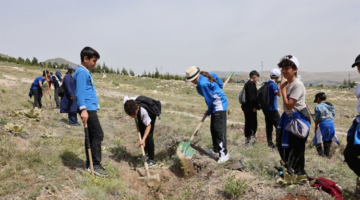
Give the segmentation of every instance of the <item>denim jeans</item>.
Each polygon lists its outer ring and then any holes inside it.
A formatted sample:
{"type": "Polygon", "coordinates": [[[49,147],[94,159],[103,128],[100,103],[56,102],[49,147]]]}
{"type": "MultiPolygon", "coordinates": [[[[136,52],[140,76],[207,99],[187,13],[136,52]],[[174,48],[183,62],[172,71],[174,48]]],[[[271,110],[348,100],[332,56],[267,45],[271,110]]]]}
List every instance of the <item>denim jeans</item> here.
{"type": "Polygon", "coordinates": [[[68,115],[69,120],[69,124],[78,124],[79,123],[77,117],[77,113],[75,112],[69,112],[68,115]]]}

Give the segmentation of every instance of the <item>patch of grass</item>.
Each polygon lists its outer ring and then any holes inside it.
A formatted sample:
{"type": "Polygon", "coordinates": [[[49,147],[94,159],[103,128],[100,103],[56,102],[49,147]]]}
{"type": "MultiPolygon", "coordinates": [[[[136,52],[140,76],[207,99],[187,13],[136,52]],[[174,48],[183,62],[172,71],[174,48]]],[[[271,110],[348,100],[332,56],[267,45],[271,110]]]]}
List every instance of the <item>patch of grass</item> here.
{"type": "Polygon", "coordinates": [[[228,177],[225,183],[224,190],[224,192],[227,198],[234,199],[236,199],[242,196],[246,191],[248,187],[247,183],[246,185],[246,180],[239,179],[237,180],[235,179],[235,175],[232,175],[228,177]]]}
{"type": "Polygon", "coordinates": [[[3,93],[6,93],[6,90],[5,89],[1,89],[2,94],[3,93]]]}
{"type": "Polygon", "coordinates": [[[0,119],[0,123],[1,125],[5,125],[9,122],[5,119],[0,119]]]}

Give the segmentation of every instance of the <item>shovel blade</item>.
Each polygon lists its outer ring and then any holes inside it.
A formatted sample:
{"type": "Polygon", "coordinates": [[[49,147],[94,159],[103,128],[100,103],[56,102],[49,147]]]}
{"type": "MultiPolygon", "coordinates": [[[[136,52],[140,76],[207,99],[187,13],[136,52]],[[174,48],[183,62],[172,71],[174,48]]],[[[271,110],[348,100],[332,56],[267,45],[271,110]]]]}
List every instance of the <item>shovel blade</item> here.
{"type": "Polygon", "coordinates": [[[196,150],[195,150],[190,146],[189,142],[180,142],[177,149],[177,154],[180,159],[180,157],[182,158],[191,159],[194,154],[195,154],[196,150]]]}

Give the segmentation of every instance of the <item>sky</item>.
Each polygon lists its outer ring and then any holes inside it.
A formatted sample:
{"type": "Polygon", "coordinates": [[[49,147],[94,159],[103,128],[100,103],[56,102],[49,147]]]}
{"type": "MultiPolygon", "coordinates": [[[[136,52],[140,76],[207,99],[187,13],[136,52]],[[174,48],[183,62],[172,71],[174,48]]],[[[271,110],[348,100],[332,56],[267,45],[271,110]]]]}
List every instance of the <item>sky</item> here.
{"type": "Polygon", "coordinates": [[[277,67],[277,63],[283,56],[291,54],[298,58],[300,64],[299,71],[319,72],[340,71],[352,71],[351,67],[360,51],[360,5],[358,0],[253,0],[247,1],[213,0],[69,0],[0,0],[0,53],[15,57],[30,58],[35,57],[40,61],[60,57],[75,63],[80,63],[80,52],[86,45],[95,49],[101,54],[98,63],[117,69],[132,69],[137,75],[145,72],[155,72],[156,68],[163,73],[184,75],[187,67],[194,65],[205,71],[241,71],[262,70],[267,71],[277,67]]]}

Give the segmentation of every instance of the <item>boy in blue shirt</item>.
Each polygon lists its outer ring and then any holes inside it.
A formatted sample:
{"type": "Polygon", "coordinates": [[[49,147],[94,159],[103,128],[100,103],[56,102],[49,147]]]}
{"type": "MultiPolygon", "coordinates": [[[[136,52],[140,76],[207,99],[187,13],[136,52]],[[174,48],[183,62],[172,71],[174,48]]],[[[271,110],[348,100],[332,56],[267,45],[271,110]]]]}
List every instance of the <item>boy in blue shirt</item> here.
{"type": "Polygon", "coordinates": [[[41,100],[42,96],[46,91],[44,90],[43,85],[44,81],[47,80],[47,75],[48,71],[43,71],[43,75],[36,78],[32,84],[31,87],[29,95],[29,97],[34,96],[34,108],[42,108],[42,104],[41,100]]]}
{"type": "MultiPolygon", "coordinates": [[[[89,71],[95,67],[97,61],[100,57],[99,53],[95,50],[90,47],[86,47],[80,52],[81,59],[81,63],[73,75],[73,80],[75,87],[75,95],[77,102],[78,108],[80,113],[81,119],[83,123],[88,125],[89,137],[91,149],[92,158],[94,169],[94,173],[99,176],[107,176],[108,174],[101,164],[101,143],[104,137],[104,134],[99,120],[97,115],[98,105],[98,100],[95,89],[94,85],[94,81],[92,76],[89,71]]],[[[89,156],[87,150],[85,150],[86,154],[86,171],[90,171],[89,166],[89,156]]]]}
{"type": "Polygon", "coordinates": [[[268,108],[263,109],[264,117],[265,115],[266,128],[267,142],[269,147],[274,148],[275,148],[272,138],[273,126],[276,130],[280,117],[277,105],[277,96],[280,96],[280,92],[277,85],[277,82],[281,73],[279,69],[276,68],[271,70],[270,75],[270,80],[267,82],[269,90],[269,97],[270,103],[268,108]]]}

